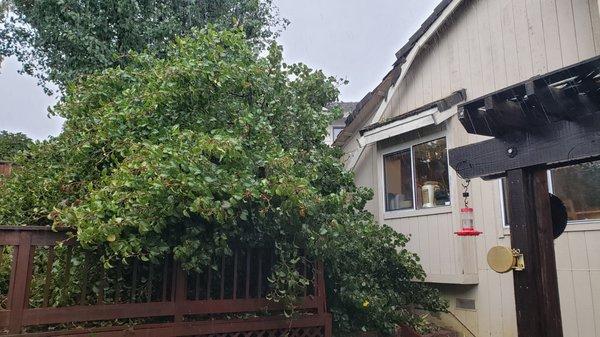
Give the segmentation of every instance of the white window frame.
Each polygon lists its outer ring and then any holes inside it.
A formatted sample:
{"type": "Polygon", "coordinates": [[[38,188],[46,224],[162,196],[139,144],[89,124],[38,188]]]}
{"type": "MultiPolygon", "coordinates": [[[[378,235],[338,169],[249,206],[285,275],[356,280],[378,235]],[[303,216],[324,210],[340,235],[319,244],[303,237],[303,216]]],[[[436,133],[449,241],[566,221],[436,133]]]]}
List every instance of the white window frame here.
{"type": "Polygon", "coordinates": [[[505,229],[509,229],[510,227],[507,221],[506,210],[506,205],[504,200],[505,196],[504,188],[503,183],[503,178],[496,179],[498,184],[500,199],[500,207],[502,223],[502,227],[505,229]]]}
{"type": "MultiPolygon", "coordinates": [[[[332,125],[331,134],[331,139],[333,143],[336,140],[337,136],[335,135],[335,131],[336,129],[340,129],[340,133],[342,132],[345,127],[346,126],[336,125],[332,125]]],[[[338,135],[339,137],[339,134],[338,135]]]]}
{"type": "MultiPolygon", "coordinates": [[[[504,201],[505,194],[504,189],[502,182],[503,177],[499,179],[497,179],[498,183],[500,198],[500,208],[501,212],[502,224],[503,229],[508,230],[510,229],[506,216],[506,205],[504,201]]],[[[600,219],[590,219],[586,220],[569,220],[566,225],[600,225],[600,219]]],[[[553,179],[552,178],[551,170],[547,170],[548,192],[550,193],[554,193],[553,179]]],[[[566,230],[568,232],[568,226],[566,230]]]]}
{"type": "Polygon", "coordinates": [[[446,139],[446,151],[448,151],[450,138],[448,132],[444,130],[424,137],[420,137],[406,142],[385,148],[379,151],[378,160],[379,164],[378,171],[379,173],[378,178],[380,201],[380,209],[383,215],[384,219],[402,218],[407,217],[446,213],[451,213],[454,202],[452,190],[454,185],[453,176],[451,173],[447,155],[449,187],[450,205],[446,205],[427,208],[416,209],[416,201],[415,174],[413,148],[414,146],[442,138],[446,139]],[[384,157],[391,154],[409,149],[410,150],[411,166],[411,174],[413,193],[413,208],[389,211],[386,208],[386,197],[384,157]]]}

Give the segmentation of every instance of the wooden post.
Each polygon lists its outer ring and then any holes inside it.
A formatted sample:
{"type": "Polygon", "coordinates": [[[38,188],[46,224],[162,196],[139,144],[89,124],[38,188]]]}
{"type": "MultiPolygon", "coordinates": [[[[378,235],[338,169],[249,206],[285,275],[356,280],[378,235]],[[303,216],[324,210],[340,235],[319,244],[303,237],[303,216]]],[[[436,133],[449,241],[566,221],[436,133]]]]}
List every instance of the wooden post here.
{"type": "Polygon", "coordinates": [[[324,319],[324,337],[332,337],[332,319],[331,315],[327,312],[326,299],[326,292],[324,272],[324,266],[322,262],[316,262],[316,268],[315,275],[314,279],[316,283],[315,287],[316,295],[318,302],[318,312],[324,319]]]}
{"type": "Polygon", "coordinates": [[[316,295],[318,302],[318,311],[321,315],[326,313],[326,293],[324,277],[324,270],[323,266],[321,262],[316,263],[315,277],[314,277],[316,285],[315,284],[316,295]]]}
{"type": "Polygon", "coordinates": [[[23,318],[23,312],[28,307],[29,295],[29,287],[32,275],[33,259],[35,251],[35,247],[31,245],[31,232],[24,231],[19,233],[19,244],[15,247],[15,251],[11,278],[11,282],[9,286],[9,306],[10,312],[9,316],[8,329],[11,334],[21,334],[23,318]]]}
{"type": "Polygon", "coordinates": [[[552,229],[552,224],[546,170],[542,168],[530,168],[507,171],[508,193],[509,221],[511,232],[511,244],[513,249],[518,249],[523,254],[525,262],[525,270],[513,272],[518,333],[518,337],[559,337],[563,336],[552,229]]]}
{"type": "Polygon", "coordinates": [[[172,300],[175,302],[175,309],[174,322],[182,322],[184,318],[184,311],[182,310],[180,305],[187,301],[187,274],[184,270],[180,262],[173,260],[173,266],[174,280],[173,285],[174,291],[174,295],[172,300]]]}

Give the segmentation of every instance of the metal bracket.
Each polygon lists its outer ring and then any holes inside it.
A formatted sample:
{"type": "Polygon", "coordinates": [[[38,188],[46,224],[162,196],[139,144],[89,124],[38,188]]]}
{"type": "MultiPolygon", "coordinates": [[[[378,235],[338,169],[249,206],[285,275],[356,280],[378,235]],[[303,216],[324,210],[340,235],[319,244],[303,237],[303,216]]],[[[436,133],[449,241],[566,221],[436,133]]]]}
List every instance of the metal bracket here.
{"type": "Polygon", "coordinates": [[[515,263],[512,269],[515,271],[521,271],[525,269],[525,263],[523,254],[521,253],[519,249],[512,249],[513,256],[515,259],[515,263]]]}
{"type": "Polygon", "coordinates": [[[519,249],[512,249],[508,247],[502,246],[495,246],[490,249],[487,256],[488,265],[495,271],[499,273],[504,273],[508,272],[512,270],[517,271],[521,271],[525,269],[525,264],[523,255],[519,249]]]}

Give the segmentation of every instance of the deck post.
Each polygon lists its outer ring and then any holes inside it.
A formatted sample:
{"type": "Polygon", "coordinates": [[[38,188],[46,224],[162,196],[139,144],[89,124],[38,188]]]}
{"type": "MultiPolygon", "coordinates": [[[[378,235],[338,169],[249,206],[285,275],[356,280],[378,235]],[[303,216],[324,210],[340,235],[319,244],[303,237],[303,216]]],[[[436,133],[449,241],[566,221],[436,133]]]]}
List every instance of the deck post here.
{"type": "Polygon", "coordinates": [[[316,294],[318,301],[318,312],[324,320],[324,324],[323,337],[332,337],[332,316],[327,312],[326,297],[327,297],[325,283],[325,273],[324,266],[323,262],[316,262],[316,273],[315,277],[316,289],[316,294]]]}
{"type": "Polygon", "coordinates": [[[173,260],[173,271],[175,279],[173,283],[174,291],[174,298],[172,299],[175,304],[175,309],[174,322],[182,322],[184,317],[184,312],[181,308],[180,305],[187,301],[187,274],[182,267],[181,262],[173,260]]]}
{"type": "Polygon", "coordinates": [[[19,233],[19,239],[18,244],[15,248],[13,264],[11,271],[11,276],[9,288],[9,306],[10,312],[8,326],[9,333],[14,334],[21,333],[23,320],[23,312],[28,307],[29,291],[29,287],[32,275],[34,248],[31,243],[32,236],[31,232],[24,231],[19,233]]]}
{"type": "Polygon", "coordinates": [[[513,249],[517,249],[523,254],[525,261],[525,270],[513,272],[518,333],[519,337],[563,337],[559,299],[559,295],[553,239],[552,225],[546,168],[526,168],[507,171],[509,221],[511,233],[511,244],[513,249]]]}

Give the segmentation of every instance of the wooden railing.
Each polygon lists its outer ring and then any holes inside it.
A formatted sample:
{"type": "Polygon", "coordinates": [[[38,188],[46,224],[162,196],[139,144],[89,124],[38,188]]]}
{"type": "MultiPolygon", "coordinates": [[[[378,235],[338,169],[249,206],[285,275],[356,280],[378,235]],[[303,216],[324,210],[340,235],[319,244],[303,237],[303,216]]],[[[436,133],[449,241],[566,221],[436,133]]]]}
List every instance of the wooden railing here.
{"type": "Polygon", "coordinates": [[[322,265],[304,259],[299,272],[312,281],[304,295],[299,297],[294,314],[291,318],[282,315],[283,307],[266,299],[268,279],[273,262],[273,252],[261,249],[236,249],[232,255],[219,257],[212,263],[218,267],[198,272],[185,272],[171,256],[166,256],[160,264],[129,259],[105,269],[98,254],[89,251],[83,254],[74,240],[68,240],[66,234],[39,227],[0,227],[0,327],[4,334],[19,336],[195,336],[210,335],[217,336],[242,332],[249,336],[262,331],[270,336],[301,336],[310,337],[331,336],[331,317],[326,311],[326,306],[322,265]]]}

